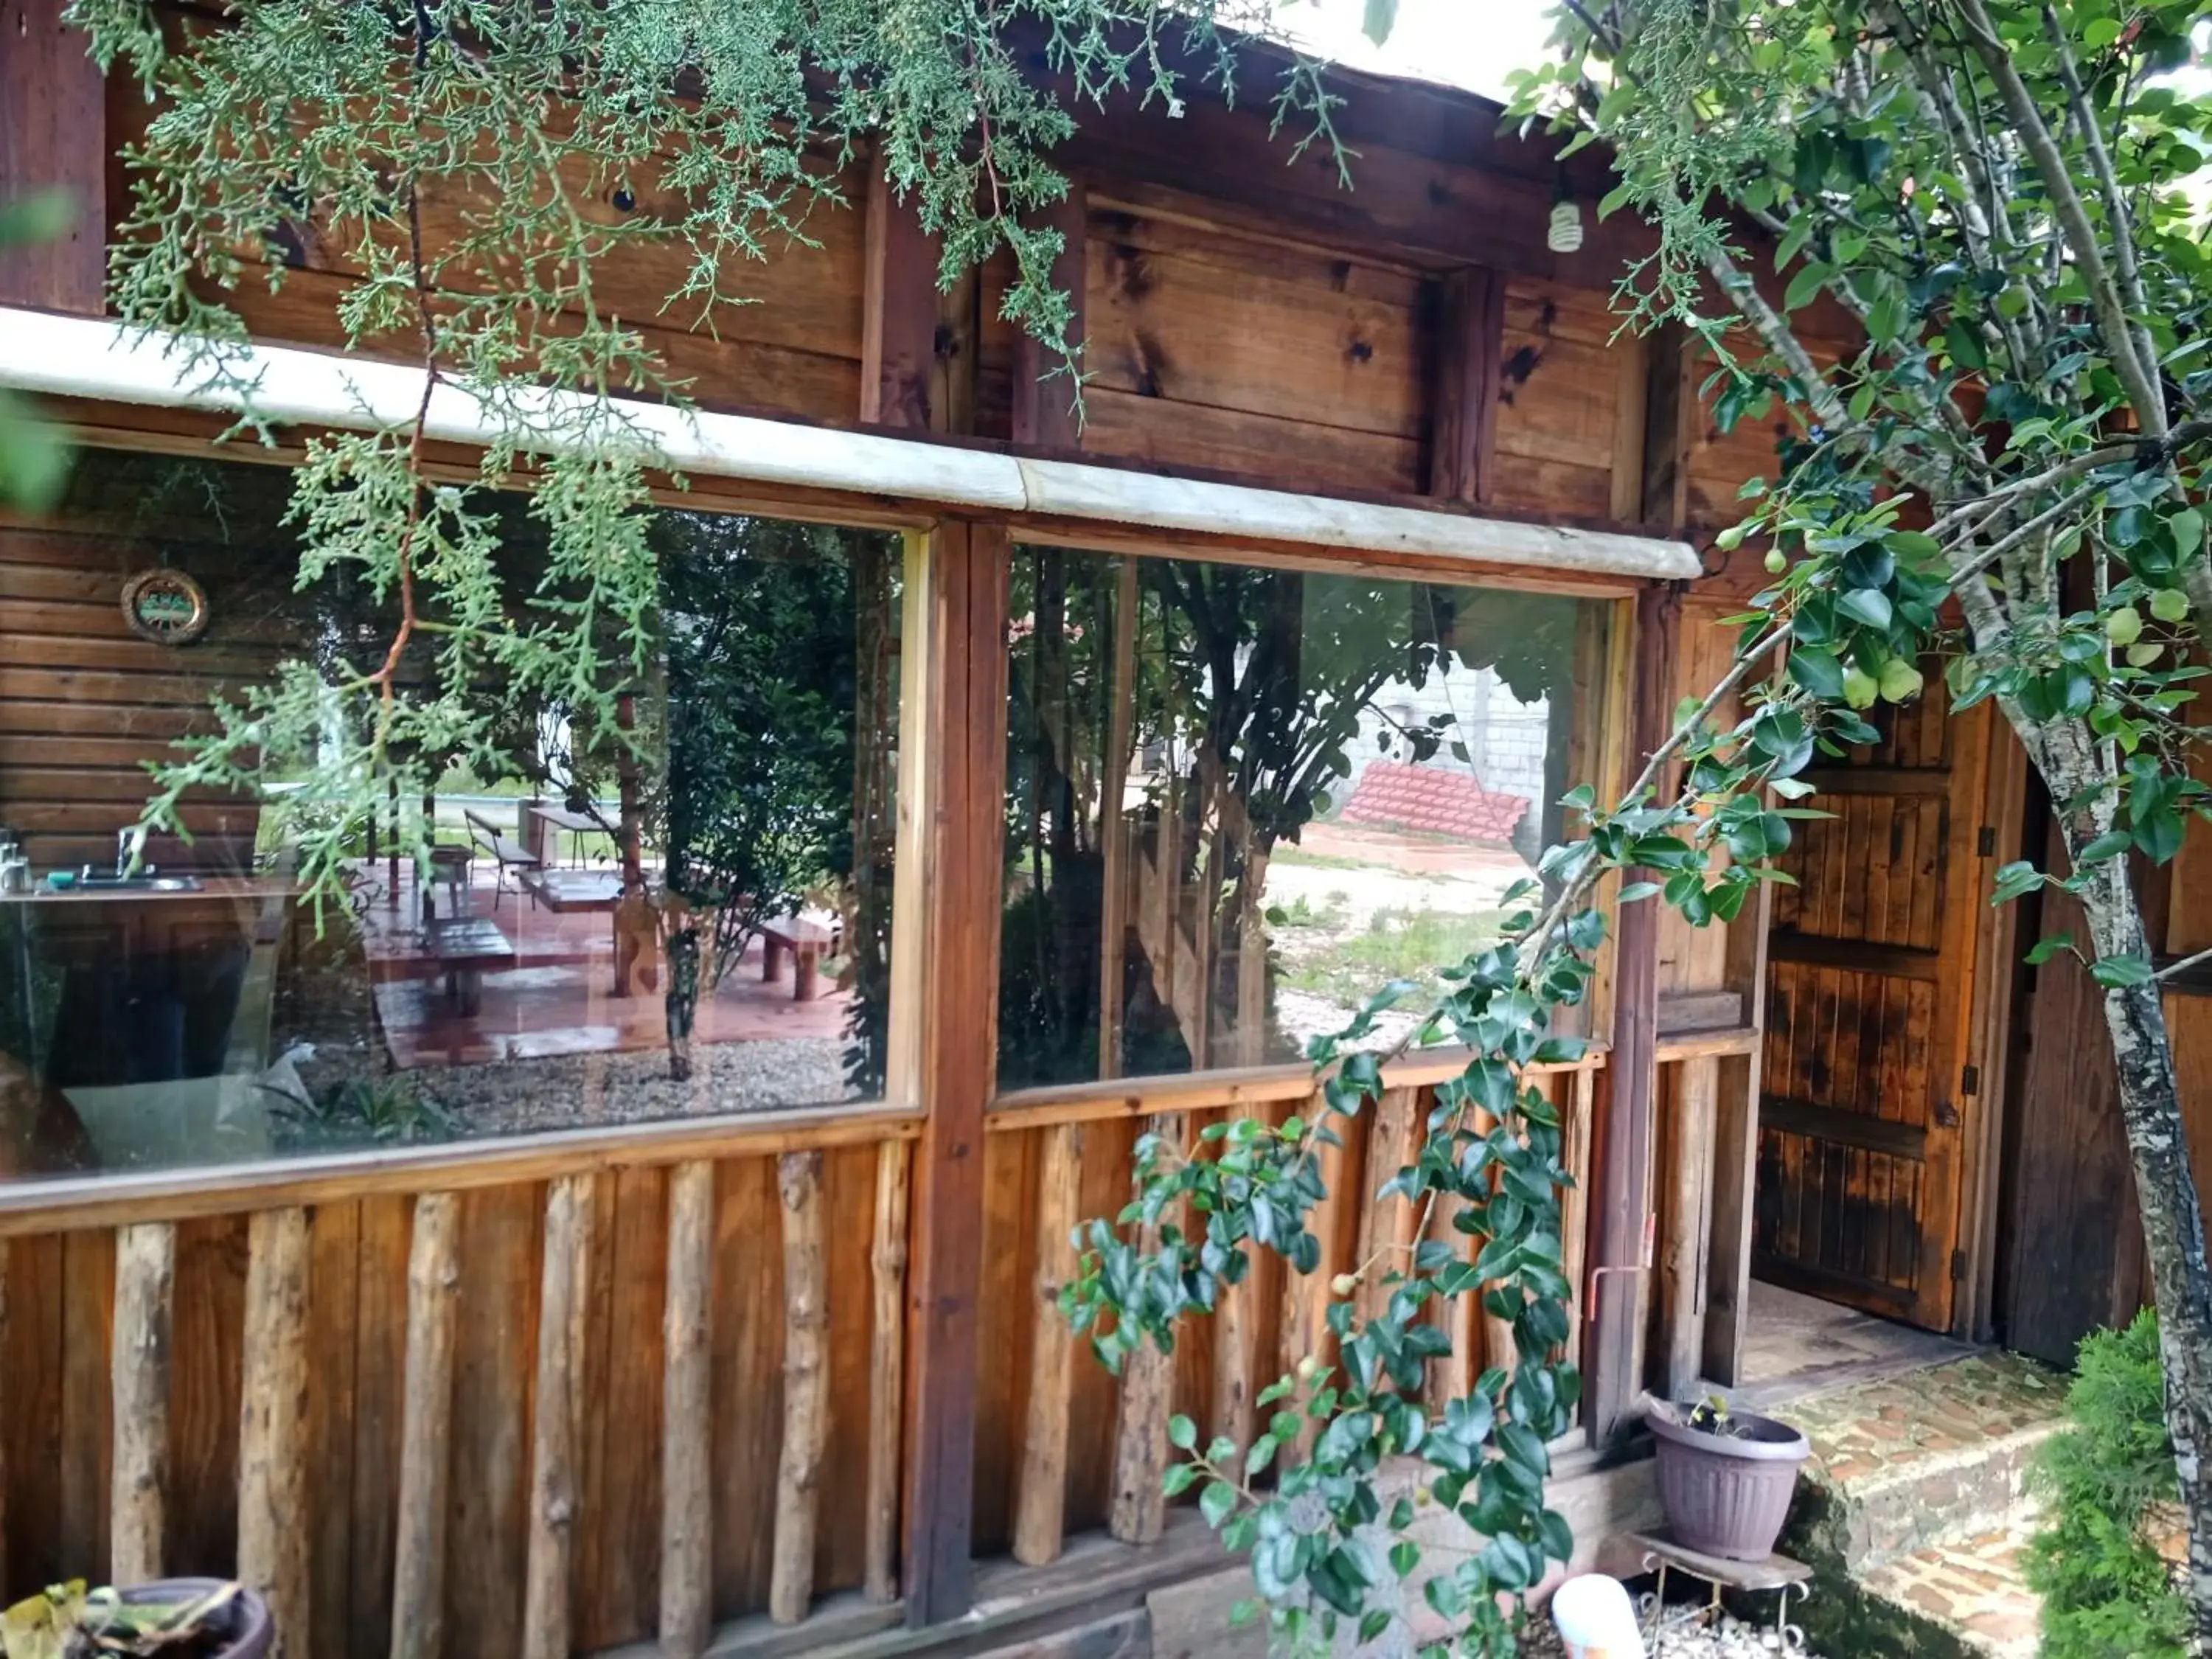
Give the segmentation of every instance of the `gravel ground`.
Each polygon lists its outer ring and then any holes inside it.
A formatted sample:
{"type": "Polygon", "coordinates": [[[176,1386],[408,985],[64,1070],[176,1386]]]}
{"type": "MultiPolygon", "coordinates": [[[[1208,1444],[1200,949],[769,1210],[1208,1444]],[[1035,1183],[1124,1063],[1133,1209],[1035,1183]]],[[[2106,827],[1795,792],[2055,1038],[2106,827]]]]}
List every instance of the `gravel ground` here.
{"type": "MultiPolygon", "coordinates": [[[[1647,1659],[1820,1659],[1802,1646],[1784,1647],[1770,1623],[1749,1624],[1724,1614],[1710,1629],[1703,1623],[1703,1607],[1670,1606],[1654,1639],[1647,1634],[1647,1659]]],[[[1533,1623],[1522,1652],[1528,1659],[1559,1659],[1565,1651],[1555,1629],[1547,1619],[1533,1623]]]]}

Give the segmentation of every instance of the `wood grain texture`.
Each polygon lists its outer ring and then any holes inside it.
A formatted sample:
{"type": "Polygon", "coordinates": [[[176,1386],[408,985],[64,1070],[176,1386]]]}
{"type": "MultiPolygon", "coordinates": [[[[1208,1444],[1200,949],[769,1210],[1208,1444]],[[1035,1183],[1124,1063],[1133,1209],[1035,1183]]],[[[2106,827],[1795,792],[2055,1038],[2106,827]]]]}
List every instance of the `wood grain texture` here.
{"type": "Polygon", "coordinates": [[[100,316],[104,305],[108,161],[103,76],[88,54],[87,36],[64,23],[64,0],[7,0],[0,5],[0,38],[7,46],[0,62],[0,173],[11,197],[33,187],[64,190],[71,208],[69,228],[52,240],[0,250],[0,302],[100,316]]]}
{"type": "Polygon", "coordinates": [[[567,1659],[571,1649],[574,1556],[581,1497],[578,1449],[578,1417],[583,1408],[577,1373],[581,1361],[578,1332],[589,1292],[587,1265],[592,1244],[594,1180],[589,1176],[564,1176],[549,1184],[545,1200],[534,1384],[532,1407],[532,1454],[520,1651],[523,1659],[567,1659]]]}
{"type": "Polygon", "coordinates": [[[940,428],[941,412],[931,408],[931,391],[939,317],[936,286],[939,254],[935,239],[921,229],[915,198],[895,192],[880,161],[870,167],[866,189],[866,235],[862,321],[860,419],[866,423],[928,430],[940,428]]]}
{"type": "Polygon", "coordinates": [[[414,1205],[407,1275],[406,1335],[391,1624],[391,1659],[440,1659],[443,1645],[456,1318],[458,1315],[459,1202],[453,1194],[423,1194],[414,1205]]]}
{"type": "Polygon", "coordinates": [[[1663,1379],[1668,1398],[1680,1401],[1693,1392],[1703,1367],[1706,1284],[1714,1179],[1713,1152],[1719,1089],[1719,1061],[1703,1057],[1675,1066],[1668,1111],[1660,1258],[1659,1301],[1663,1335],[1663,1379]]]}
{"type": "Polygon", "coordinates": [[[139,1224],[120,1230],[117,1242],[112,1378],[115,1443],[112,1464],[110,1577],[119,1584],[147,1583],[163,1577],[168,1469],[171,1334],[175,1260],[175,1230],[166,1223],[139,1224]]]}
{"type": "Polygon", "coordinates": [[[249,1219],[244,1335],[245,1365],[240,1415],[237,1567],[239,1577],[264,1597],[277,1629],[279,1650],[288,1659],[304,1659],[310,1628],[310,1495],[307,1486],[308,1352],[309,1219],[304,1209],[290,1207],[255,1212],[249,1219]]]}
{"type": "MultiPolygon", "coordinates": [[[[1166,1522],[1166,1500],[1161,1484],[1170,1451],[1166,1432],[1173,1403],[1174,1366],[1172,1358],[1146,1340],[1124,1360],[1115,1430],[1112,1508],[1108,1528],[1114,1537],[1125,1543],[1148,1544],[1160,1538],[1166,1522]]],[[[1158,1120],[1151,1130],[1171,1147],[1182,1146],[1189,1126],[1183,1114],[1170,1114],[1158,1120]]],[[[1141,1254],[1158,1251],[1161,1224],[1182,1224],[1180,1204],[1155,1223],[1140,1227],[1138,1247],[1141,1254]]]]}
{"type": "Polygon", "coordinates": [[[864,1594],[872,1601],[888,1604],[898,1595],[897,1545],[905,1358],[905,1289],[908,1263],[908,1186],[911,1171],[911,1147],[902,1139],[884,1142],[878,1154],[874,1227],[869,1261],[872,1287],[864,1594]]]}
{"type": "Polygon", "coordinates": [[[920,654],[925,728],[947,734],[924,800],[902,799],[928,828],[921,1096],[927,1115],[915,1155],[909,1303],[907,1456],[902,1554],[908,1620],[919,1626],[955,1617],[969,1605],[975,1447],[976,1294],[981,1272],[984,1109],[991,1092],[995,1043],[992,1021],[976,1012],[992,1006],[1000,897],[1005,746],[998,737],[1006,708],[1007,544],[1004,531],[948,524],[932,537],[919,629],[908,629],[902,649],[920,654]]]}
{"type": "Polygon", "coordinates": [[[782,1444],[778,1469],[769,1614],[779,1624],[796,1624],[806,1618],[812,1603],[822,1463],[828,1434],[829,1360],[826,1340],[829,1291],[822,1195],[822,1154],[786,1153],[778,1163],[778,1191],[781,1207],[785,1299],[782,1444]]]}
{"type": "MultiPolygon", "coordinates": [[[[1024,329],[1016,334],[1011,374],[1011,436],[1022,447],[1051,453],[1073,453],[1082,448],[1082,434],[1073,410],[1074,382],[1059,371],[1064,368],[1024,329]]],[[[1071,179],[1066,195],[1040,214],[1039,227],[1058,232],[1063,245],[1051,264],[1049,280],[1054,289],[1069,298],[1073,311],[1066,333],[1081,363],[1088,331],[1086,311],[1091,234],[1086,185],[1079,176],[1071,179]]]]}
{"type": "Polygon", "coordinates": [[[1056,1304],[1060,1289],[1073,1278],[1077,1256],[1072,1237],[1078,1224],[1083,1130],[1078,1125],[1062,1124],[1039,1131],[1042,1147],[1036,1193],[1037,1238],[1027,1410],[1013,1524],[1012,1554],[1024,1565],[1041,1565],[1055,1559],[1062,1549],[1069,1445],[1070,1370],[1074,1358],[1074,1339],[1056,1304]]]}
{"type": "Polygon", "coordinates": [[[696,1161],[676,1166],[670,1177],[665,1306],[659,1639],[668,1659],[692,1659],[703,1651],[713,1625],[713,1563],[711,1330],[715,1173],[710,1162],[696,1161]]]}

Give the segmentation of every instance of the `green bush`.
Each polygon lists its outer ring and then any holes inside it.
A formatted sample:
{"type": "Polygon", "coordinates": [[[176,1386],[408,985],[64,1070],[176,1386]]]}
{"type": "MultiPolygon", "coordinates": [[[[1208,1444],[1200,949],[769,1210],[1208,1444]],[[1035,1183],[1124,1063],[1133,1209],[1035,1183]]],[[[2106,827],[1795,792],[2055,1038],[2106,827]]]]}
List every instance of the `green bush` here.
{"type": "Polygon", "coordinates": [[[2142,1520],[2153,1504],[2173,1502],[2177,1491],[2172,1449],[2168,1437],[2154,1314],[2147,1309],[2124,1330],[2094,1333],[2081,1342],[2066,1402],[2070,1426],[2045,1443],[2030,1474],[2031,1487],[2044,1506],[2044,1526],[2028,1546],[2027,1577],[2041,1598],[2042,1659],[2182,1659],[2190,1626],[2187,1605],[2172,1584],[2166,1565],[2143,1536],[2142,1520]]]}

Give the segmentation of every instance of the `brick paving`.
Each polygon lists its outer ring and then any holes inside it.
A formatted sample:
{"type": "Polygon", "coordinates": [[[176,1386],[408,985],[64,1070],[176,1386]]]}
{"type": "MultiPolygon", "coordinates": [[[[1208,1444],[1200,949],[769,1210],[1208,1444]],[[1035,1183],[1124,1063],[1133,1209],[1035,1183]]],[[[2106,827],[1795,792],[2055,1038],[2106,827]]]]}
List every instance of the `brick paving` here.
{"type": "MultiPolygon", "coordinates": [[[[1850,1588],[1829,1580],[1858,1609],[1821,1608],[1879,1646],[1848,1646],[1825,1630],[1830,1650],[2032,1658],[2037,1649],[2037,1601],[2021,1573],[2021,1553],[2034,1519],[2022,1482],[2033,1450],[2060,1425],[2065,1379],[2032,1361],[1994,1352],[1837,1389],[1784,1406],[1779,1413],[1804,1431],[1814,1451],[1799,1504],[1806,1522],[1791,1540],[1817,1568],[1849,1577],[1850,1588]]],[[[1817,1593],[1808,1608],[1808,1625],[1822,1625],[1817,1593]]]]}

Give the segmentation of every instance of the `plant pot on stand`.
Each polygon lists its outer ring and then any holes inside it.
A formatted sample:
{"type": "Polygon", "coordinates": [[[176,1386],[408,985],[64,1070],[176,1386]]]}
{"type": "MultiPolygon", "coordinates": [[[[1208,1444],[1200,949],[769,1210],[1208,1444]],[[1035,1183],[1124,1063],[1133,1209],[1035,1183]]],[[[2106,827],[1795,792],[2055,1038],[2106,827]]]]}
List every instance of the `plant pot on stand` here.
{"type": "Polygon", "coordinates": [[[1786,1520],[1800,1468],[1810,1454],[1809,1444],[1797,1430],[1769,1417],[1701,1406],[1686,1411],[1656,1406],[1646,1418],[1656,1442],[1656,1474],[1660,1500],[1675,1543],[1686,1549],[1729,1560],[1755,1562],[1768,1559],[1786,1520]]]}

